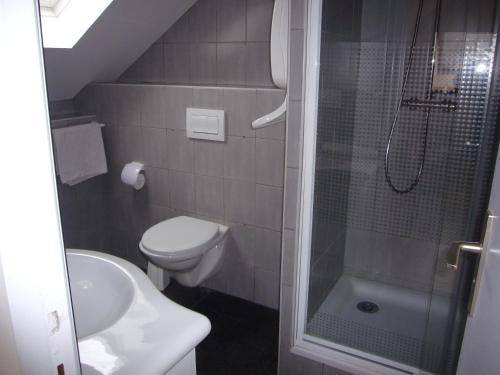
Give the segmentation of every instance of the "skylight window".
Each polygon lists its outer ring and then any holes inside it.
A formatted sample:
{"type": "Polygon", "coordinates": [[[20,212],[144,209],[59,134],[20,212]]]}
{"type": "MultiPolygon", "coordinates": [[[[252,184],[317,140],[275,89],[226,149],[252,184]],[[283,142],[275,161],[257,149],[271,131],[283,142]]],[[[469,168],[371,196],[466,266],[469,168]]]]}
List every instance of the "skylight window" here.
{"type": "Polygon", "coordinates": [[[47,16],[57,17],[63,10],[65,7],[70,1],[71,0],[41,0],[39,1],[40,5],[40,9],[42,17],[47,16]]]}
{"type": "Polygon", "coordinates": [[[43,43],[45,48],[72,48],[110,4],[114,0],[39,0],[42,23],[42,27],[43,43]]]}

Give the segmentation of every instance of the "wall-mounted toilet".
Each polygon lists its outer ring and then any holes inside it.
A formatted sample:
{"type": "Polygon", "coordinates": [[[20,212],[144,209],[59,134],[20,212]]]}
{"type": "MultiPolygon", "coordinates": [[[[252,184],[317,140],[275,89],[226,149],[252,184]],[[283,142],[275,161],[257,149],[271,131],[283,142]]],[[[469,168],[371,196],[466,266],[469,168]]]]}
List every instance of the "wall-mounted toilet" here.
{"type": "Polygon", "coordinates": [[[180,216],[163,221],[149,228],[143,235],[139,246],[141,251],[148,259],[148,276],[158,289],[163,290],[169,283],[171,277],[175,278],[182,286],[195,287],[217,272],[221,267],[225,250],[225,243],[228,227],[220,224],[185,216],[180,216]]]}

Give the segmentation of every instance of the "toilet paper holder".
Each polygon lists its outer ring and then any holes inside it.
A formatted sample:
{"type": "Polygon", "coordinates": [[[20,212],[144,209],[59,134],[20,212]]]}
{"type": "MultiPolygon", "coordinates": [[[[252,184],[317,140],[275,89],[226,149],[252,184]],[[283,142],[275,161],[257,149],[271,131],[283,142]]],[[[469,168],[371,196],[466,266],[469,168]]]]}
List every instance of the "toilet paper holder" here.
{"type": "Polygon", "coordinates": [[[136,190],[140,190],[145,184],[145,176],[142,172],[144,171],[144,164],[139,162],[134,161],[125,165],[122,170],[121,175],[121,180],[123,183],[132,187],[136,190]]]}

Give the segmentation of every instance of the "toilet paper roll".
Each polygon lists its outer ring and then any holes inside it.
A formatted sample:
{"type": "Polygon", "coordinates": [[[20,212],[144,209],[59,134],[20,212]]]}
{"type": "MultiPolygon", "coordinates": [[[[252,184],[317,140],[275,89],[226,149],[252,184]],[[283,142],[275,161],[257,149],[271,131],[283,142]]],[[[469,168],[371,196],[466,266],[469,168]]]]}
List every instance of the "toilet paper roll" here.
{"type": "Polygon", "coordinates": [[[143,173],[141,173],[144,169],[144,164],[136,162],[132,162],[125,165],[122,171],[121,175],[121,179],[123,183],[132,187],[137,190],[140,190],[144,186],[145,182],[145,177],[143,173]]]}

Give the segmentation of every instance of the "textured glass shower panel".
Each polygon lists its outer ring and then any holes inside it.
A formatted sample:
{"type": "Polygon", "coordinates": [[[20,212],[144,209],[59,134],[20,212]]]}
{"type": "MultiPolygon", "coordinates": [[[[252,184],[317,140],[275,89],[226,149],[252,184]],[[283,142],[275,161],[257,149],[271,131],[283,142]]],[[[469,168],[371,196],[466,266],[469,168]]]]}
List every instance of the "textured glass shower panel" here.
{"type": "MultiPolygon", "coordinates": [[[[446,88],[434,95],[435,100],[447,99],[459,103],[456,112],[431,111],[425,167],[420,183],[412,193],[404,195],[394,193],[387,185],[384,173],[384,161],[387,138],[401,89],[401,82],[409,50],[407,43],[395,41],[371,42],[337,40],[329,33],[323,33],[322,39],[316,151],[313,227],[307,334],[436,373],[443,373],[449,355],[446,340],[449,336],[450,304],[454,296],[456,274],[445,269],[445,255],[454,240],[473,240],[470,228],[476,226],[487,195],[488,179],[477,180],[480,155],[491,154],[494,143],[493,123],[485,121],[495,40],[490,33],[442,33],[437,36],[436,56],[439,85],[446,88]],[[380,310],[370,318],[355,308],[364,293],[380,303],[380,310]],[[428,318],[433,327],[427,332],[428,318]],[[408,328],[407,322],[412,322],[413,329],[408,328]]],[[[414,178],[423,155],[425,111],[403,108],[393,140],[389,166],[395,186],[405,187],[414,178]]],[[[415,58],[405,97],[424,98],[432,83],[430,74],[433,55],[431,44],[422,42],[415,48],[415,58]]]]}

